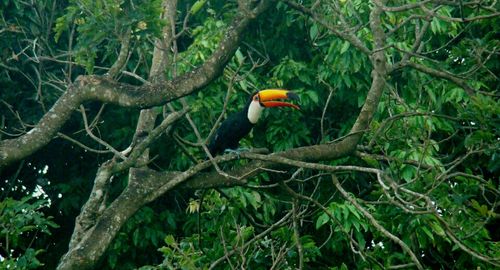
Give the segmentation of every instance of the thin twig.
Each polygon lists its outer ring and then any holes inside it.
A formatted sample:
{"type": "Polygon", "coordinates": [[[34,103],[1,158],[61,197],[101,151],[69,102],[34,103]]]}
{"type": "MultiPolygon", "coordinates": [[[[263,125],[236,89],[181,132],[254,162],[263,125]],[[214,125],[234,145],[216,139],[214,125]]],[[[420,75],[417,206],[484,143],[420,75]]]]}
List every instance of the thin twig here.
{"type": "Polygon", "coordinates": [[[390,239],[396,243],[408,254],[419,270],[423,270],[424,268],[413,251],[399,238],[385,229],[382,225],[380,225],[376,219],[363,207],[353,198],[349,194],[341,185],[338,180],[336,176],[332,174],[332,180],[335,187],[339,190],[343,197],[349,201],[354,207],[360,211],[363,215],[377,230],[390,239]]]}
{"type": "Polygon", "coordinates": [[[295,243],[297,247],[297,251],[299,256],[299,265],[298,270],[302,270],[304,266],[304,258],[302,242],[301,242],[299,229],[297,213],[298,200],[294,198],[294,201],[292,205],[292,212],[293,214],[292,219],[293,223],[294,237],[295,243]]]}
{"type": "MultiPolygon", "coordinates": [[[[256,241],[262,238],[279,227],[280,227],[285,223],[286,223],[291,216],[292,216],[292,212],[290,211],[283,217],[264,231],[245,243],[241,248],[245,248],[249,246],[255,242],[256,241]]],[[[229,256],[232,256],[237,250],[234,249],[226,253],[221,257],[216,260],[210,265],[209,270],[213,269],[219,264],[223,261],[229,256]]]]}
{"type": "Polygon", "coordinates": [[[127,159],[126,158],[122,153],[118,151],[113,147],[109,144],[103,140],[94,135],[88,124],[87,115],[86,117],[85,109],[82,104],[81,106],[80,104],[80,110],[84,122],[84,126],[87,133],[90,137],[100,144],[104,146],[114,154],[115,154],[115,156],[119,157],[123,160],[127,159]]]}
{"type": "Polygon", "coordinates": [[[100,150],[89,147],[82,143],[60,132],[58,132],[57,135],[61,138],[69,141],[90,152],[101,154],[113,153],[112,152],[111,150],[100,150]]]}

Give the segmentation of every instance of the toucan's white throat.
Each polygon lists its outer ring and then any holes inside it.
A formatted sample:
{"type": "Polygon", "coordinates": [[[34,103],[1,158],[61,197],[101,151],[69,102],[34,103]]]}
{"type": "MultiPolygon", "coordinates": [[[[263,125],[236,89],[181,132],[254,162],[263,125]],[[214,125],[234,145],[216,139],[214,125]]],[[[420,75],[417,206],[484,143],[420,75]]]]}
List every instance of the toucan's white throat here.
{"type": "Polygon", "coordinates": [[[252,124],[256,124],[258,121],[261,115],[264,108],[260,105],[259,101],[252,100],[250,104],[248,109],[247,116],[249,120],[252,124]]]}

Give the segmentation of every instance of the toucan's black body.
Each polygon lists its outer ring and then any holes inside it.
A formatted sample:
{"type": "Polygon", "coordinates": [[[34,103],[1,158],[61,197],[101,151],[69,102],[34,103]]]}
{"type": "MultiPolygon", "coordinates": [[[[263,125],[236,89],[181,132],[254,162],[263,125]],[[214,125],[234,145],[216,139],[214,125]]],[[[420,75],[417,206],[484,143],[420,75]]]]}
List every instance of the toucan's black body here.
{"type": "Polygon", "coordinates": [[[244,110],[237,113],[231,115],[224,121],[216,132],[213,138],[208,146],[208,148],[212,156],[214,156],[224,152],[227,149],[237,149],[239,145],[239,141],[250,132],[254,125],[249,120],[247,116],[248,109],[249,103],[245,106],[244,110]]]}
{"type": "Polygon", "coordinates": [[[221,125],[210,142],[208,148],[212,156],[222,153],[227,149],[237,149],[239,145],[239,141],[250,132],[253,127],[258,120],[262,112],[263,108],[270,107],[292,107],[299,110],[299,106],[294,104],[278,101],[272,101],[275,99],[292,99],[299,100],[298,96],[294,93],[286,90],[274,89],[266,89],[258,92],[252,95],[246,104],[243,110],[237,113],[230,115],[221,125]]]}

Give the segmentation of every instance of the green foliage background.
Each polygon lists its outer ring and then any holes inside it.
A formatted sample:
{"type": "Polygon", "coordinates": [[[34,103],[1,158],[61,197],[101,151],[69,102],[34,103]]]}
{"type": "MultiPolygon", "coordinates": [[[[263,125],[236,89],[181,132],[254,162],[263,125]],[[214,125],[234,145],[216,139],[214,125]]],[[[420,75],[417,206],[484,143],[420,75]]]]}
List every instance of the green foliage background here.
{"type": "MultiPolygon", "coordinates": [[[[455,84],[409,69],[396,70],[391,74],[371,127],[362,140],[359,150],[385,156],[382,160],[369,155],[356,155],[325,163],[332,165],[353,165],[381,169],[407,188],[428,194],[448,225],[465,244],[480,254],[500,258],[497,205],[500,163],[500,106],[498,97],[500,66],[498,50],[500,21],[498,17],[485,21],[463,23],[432,20],[423,50],[427,57],[416,62],[467,75],[467,82],[481,94],[470,96],[455,84]],[[487,58],[482,67],[477,68],[477,60],[487,58]]],[[[98,269],[202,269],[234,247],[241,247],[292,210],[292,204],[305,212],[299,231],[306,266],[317,269],[377,269],[407,262],[407,257],[398,246],[380,234],[356,208],[341,197],[331,183],[330,176],[313,171],[289,169],[285,174],[264,173],[250,180],[249,186],[197,191],[177,189],[138,211],[121,230],[98,265],[98,269]],[[284,190],[271,184],[289,179],[294,172],[301,181],[289,182],[292,188],[324,205],[335,219],[308,201],[294,202],[284,190]],[[369,258],[360,260],[349,245],[349,237],[354,238],[369,258]]],[[[193,119],[203,135],[207,135],[221,112],[228,87],[233,88],[228,107],[229,114],[242,108],[249,94],[259,89],[275,87],[291,89],[301,97],[301,111],[269,110],[250,135],[241,142],[242,147],[265,147],[274,152],[296,147],[330,142],[348,133],[364,102],[371,82],[371,66],[369,58],[309,18],[279,2],[249,28],[240,47],[225,69],[224,74],[204,89],[187,97],[193,119]],[[268,62],[257,68],[252,67],[251,58],[268,62]],[[235,72],[244,79],[231,83],[235,72]]],[[[0,48],[0,92],[3,138],[27,131],[60,96],[66,78],[74,79],[80,74],[103,74],[116,58],[124,30],[131,29],[133,37],[127,69],[147,79],[153,47],[152,40],[160,34],[164,22],[159,19],[161,1],[76,0],[64,1],[46,0],[29,3],[11,0],[0,1],[2,30],[0,48]],[[10,111],[17,111],[26,125],[20,125],[16,114],[10,111]]],[[[2,242],[0,266],[16,263],[20,269],[53,268],[66,250],[76,217],[88,196],[97,167],[111,156],[91,153],[59,137],[23,162],[3,172],[0,208],[1,236],[23,234],[2,242]],[[51,201],[51,206],[41,207],[45,200],[28,198],[37,185],[42,187],[51,201]],[[19,209],[29,211],[34,215],[20,215],[19,209]],[[14,252],[4,249],[7,242],[14,252]]],[[[357,172],[339,174],[346,189],[363,202],[380,202],[364,205],[384,227],[398,236],[432,269],[492,269],[490,265],[471,256],[451,241],[444,224],[432,214],[414,214],[383,200],[384,193],[375,176],[357,172]]],[[[210,56],[235,12],[236,3],[223,1],[182,1],[179,5],[179,19],[191,11],[190,30],[178,40],[177,74],[191,70],[210,56]]],[[[277,269],[295,269],[298,258],[292,225],[286,224],[246,246],[244,255],[247,269],[266,269],[281,255],[277,269]]],[[[187,122],[181,120],[170,134],[165,135],[152,147],[152,154],[159,156],[150,167],[166,170],[186,170],[194,162],[175,141],[176,135],[192,143],[198,140],[187,122]]],[[[98,129],[100,136],[118,149],[126,149],[133,135],[139,111],[106,104],[98,129]]],[[[359,0],[340,2],[343,14],[361,28],[355,33],[369,48],[373,37],[366,26],[371,5],[359,0]]],[[[408,24],[388,38],[387,56],[391,64],[399,61],[415,40],[415,24],[408,24]]],[[[75,114],[61,131],[94,148],[102,147],[86,136],[81,119],[75,114]]],[[[402,12],[383,15],[383,26],[389,30],[413,14],[402,12]]],[[[112,196],[117,197],[128,180],[125,174],[113,179],[112,196]]],[[[459,9],[449,7],[438,10],[442,15],[459,17],[459,9]]],[[[85,104],[91,118],[99,113],[102,104],[85,104]]],[[[188,153],[199,159],[205,158],[202,149],[187,146],[188,153]]],[[[133,78],[122,76],[120,81],[138,84],[133,78]]],[[[238,166],[247,162],[240,160],[224,166],[238,166]]],[[[425,203],[417,200],[420,210],[425,209],[425,203]]],[[[171,78],[175,75],[167,71],[165,76],[171,78]]]]}

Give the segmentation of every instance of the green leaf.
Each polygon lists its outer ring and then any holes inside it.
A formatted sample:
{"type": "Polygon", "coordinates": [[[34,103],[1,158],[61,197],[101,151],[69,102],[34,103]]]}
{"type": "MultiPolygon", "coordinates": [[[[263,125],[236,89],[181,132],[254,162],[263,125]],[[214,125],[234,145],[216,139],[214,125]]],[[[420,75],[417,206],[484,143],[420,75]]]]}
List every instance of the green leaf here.
{"type": "Polygon", "coordinates": [[[433,90],[429,87],[424,87],[424,88],[429,96],[429,97],[433,104],[436,104],[437,102],[436,96],[433,90]]]}
{"type": "Polygon", "coordinates": [[[433,242],[435,241],[434,236],[431,232],[426,226],[422,226],[421,229],[433,242]]]}
{"type": "Polygon", "coordinates": [[[139,241],[141,237],[139,230],[140,229],[136,229],[133,234],[132,236],[133,244],[136,246],[138,246],[139,241]]]}
{"type": "Polygon", "coordinates": [[[465,100],[466,92],[461,88],[455,87],[457,88],[452,88],[451,90],[446,92],[444,95],[444,101],[447,102],[457,103],[462,101],[465,100]]]}
{"type": "Polygon", "coordinates": [[[164,242],[169,246],[174,246],[175,242],[175,240],[174,236],[170,235],[168,235],[164,238],[164,242]]]}
{"type": "Polygon", "coordinates": [[[440,236],[445,238],[446,234],[442,227],[437,223],[435,222],[431,222],[430,224],[433,231],[434,232],[440,236]]]}
{"type": "Polygon", "coordinates": [[[240,49],[238,49],[235,53],[236,58],[239,65],[242,65],[244,62],[245,58],[242,53],[240,49]]]}
{"type": "Polygon", "coordinates": [[[360,94],[358,95],[357,96],[357,106],[360,108],[364,105],[366,97],[365,95],[360,94]]]}
{"type": "Polygon", "coordinates": [[[377,159],[370,157],[372,156],[364,156],[362,157],[363,161],[364,161],[370,166],[376,168],[380,165],[378,160],[375,160],[377,159]]]}
{"type": "Polygon", "coordinates": [[[207,1],[205,0],[199,0],[195,2],[192,6],[190,10],[190,12],[193,16],[194,15],[204,6],[207,1]]]}
{"type": "Polygon", "coordinates": [[[414,167],[409,165],[404,165],[403,169],[401,173],[401,177],[407,182],[410,182],[413,178],[415,174],[416,171],[414,167]]]}
{"type": "Polygon", "coordinates": [[[311,40],[315,40],[317,38],[318,34],[318,28],[317,24],[313,24],[310,29],[310,36],[311,40]]]}
{"type": "Polygon", "coordinates": [[[117,264],[118,258],[115,254],[110,254],[108,257],[108,262],[109,266],[113,269],[115,268],[117,264]]]}
{"type": "Polygon", "coordinates": [[[346,41],[344,41],[340,51],[340,54],[343,54],[348,50],[350,46],[350,42],[346,41]]]}
{"type": "Polygon", "coordinates": [[[316,104],[320,103],[319,102],[319,99],[318,94],[314,91],[308,91],[306,92],[309,98],[316,104]]]}
{"type": "Polygon", "coordinates": [[[238,83],[242,89],[246,91],[247,90],[248,90],[247,84],[246,80],[240,80],[238,83]]]}
{"type": "Polygon", "coordinates": [[[325,213],[322,214],[317,218],[316,223],[316,229],[318,229],[328,222],[330,220],[329,216],[325,213]]]}
{"type": "Polygon", "coordinates": [[[489,211],[487,206],[479,204],[476,200],[472,199],[471,202],[472,207],[476,209],[482,216],[489,216],[489,211]]]}
{"type": "Polygon", "coordinates": [[[246,227],[241,228],[240,234],[242,238],[243,241],[245,241],[253,236],[254,232],[254,228],[250,226],[246,226],[246,227]]]}
{"type": "Polygon", "coordinates": [[[361,249],[364,249],[366,245],[366,241],[362,233],[359,230],[355,232],[356,239],[361,249]]]}

